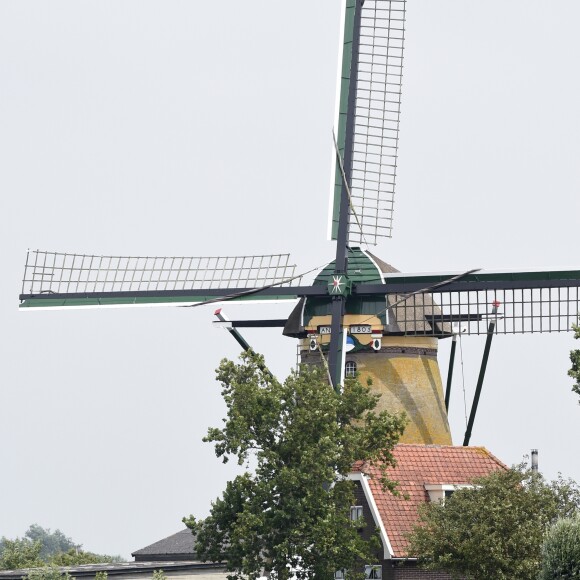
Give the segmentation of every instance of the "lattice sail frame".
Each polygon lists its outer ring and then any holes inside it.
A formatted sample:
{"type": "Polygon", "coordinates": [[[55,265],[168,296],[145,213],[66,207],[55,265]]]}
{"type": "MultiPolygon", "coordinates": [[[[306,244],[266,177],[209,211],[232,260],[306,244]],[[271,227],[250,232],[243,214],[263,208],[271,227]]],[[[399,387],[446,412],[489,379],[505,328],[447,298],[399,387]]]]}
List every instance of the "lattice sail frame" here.
{"type": "Polygon", "coordinates": [[[129,257],[74,254],[35,250],[28,252],[22,286],[22,295],[93,293],[169,291],[180,291],[210,289],[249,288],[266,286],[272,284],[292,285],[296,266],[290,263],[289,254],[221,257],[129,257]]]}
{"type": "MultiPolygon", "coordinates": [[[[351,193],[351,215],[348,235],[350,244],[376,245],[380,238],[391,237],[392,229],[397,161],[401,99],[406,0],[366,0],[362,6],[353,143],[353,156],[350,185],[351,193]]],[[[340,153],[344,159],[352,45],[352,20],[354,9],[354,0],[346,0],[344,7],[345,21],[341,52],[342,56],[335,132],[340,153]]],[[[335,155],[333,155],[330,225],[330,239],[337,237],[342,177],[335,155]]]]}
{"type": "Polygon", "coordinates": [[[542,288],[497,288],[475,291],[463,291],[453,292],[443,291],[416,295],[406,299],[403,295],[391,294],[387,295],[389,330],[395,334],[412,335],[442,336],[460,332],[469,335],[479,335],[487,333],[490,322],[495,322],[494,332],[498,334],[520,334],[570,331],[573,325],[579,323],[580,301],[580,289],[576,286],[542,288]],[[497,306],[497,313],[494,315],[494,302],[497,306]]]}

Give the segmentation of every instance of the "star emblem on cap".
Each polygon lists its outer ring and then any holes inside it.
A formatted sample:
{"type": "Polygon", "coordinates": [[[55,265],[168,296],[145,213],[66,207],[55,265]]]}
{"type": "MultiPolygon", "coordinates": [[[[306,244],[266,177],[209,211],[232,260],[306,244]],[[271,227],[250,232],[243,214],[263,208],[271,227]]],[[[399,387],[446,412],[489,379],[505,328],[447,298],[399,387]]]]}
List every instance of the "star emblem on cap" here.
{"type": "Polygon", "coordinates": [[[343,277],[341,276],[333,276],[331,293],[337,294],[341,294],[342,292],[342,286],[344,286],[343,277]]]}

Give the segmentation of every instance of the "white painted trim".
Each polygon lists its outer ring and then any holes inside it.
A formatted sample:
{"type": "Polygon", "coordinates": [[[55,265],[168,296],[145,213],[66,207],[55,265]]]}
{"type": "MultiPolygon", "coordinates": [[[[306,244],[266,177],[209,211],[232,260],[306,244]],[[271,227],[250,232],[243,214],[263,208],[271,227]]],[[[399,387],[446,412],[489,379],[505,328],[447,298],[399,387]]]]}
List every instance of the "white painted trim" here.
{"type": "Polygon", "coordinates": [[[364,493],[372,513],[375,524],[380,529],[380,534],[384,549],[384,559],[393,559],[394,553],[383,522],[368,482],[368,478],[364,473],[358,472],[351,472],[348,476],[350,480],[360,482],[364,493]]]}
{"type": "MultiPolygon", "coordinates": [[[[386,281],[385,279],[386,277],[386,273],[383,273],[378,265],[368,251],[361,248],[361,252],[367,257],[376,268],[381,278],[383,285],[386,281]]],[[[388,298],[385,293],[385,304],[386,308],[384,312],[385,316],[386,325],[388,326],[389,322],[389,310],[390,306],[388,302],[388,298]]]]}
{"type": "Polygon", "coordinates": [[[439,491],[437,490],[446,491],[455,491],[455,490],[468,488],[471,489],[474,487],[472,484],[425,484],[424,486],[427,491],[439,491]]]}
{"type": "Polygon", "coordinates": [[[385,273],[383,273],[378,265],[373,258],[369,253],[367,250],[361,248],[360,250],[371,262],[374,265],[378,272],[380,276],[383,283],[385,283],[385,273]]]}
{"type": "MultiPolygon", "coordinates": [[[[199,302],[168,302],[164,303],[119,304],[95,305],[43,306],[25,307],[19,308],[19,311],[49,311],[72,310],[110,309],[127,308],[142,308],[165,307],[179,307],[201,305],[199,302]]],[[[228,307],[235,304],[238,305],[242,304],[246,305],[261,304],[285,304],[291,302],[297,303],[297,299],[293,298],[288,299],[268,300],[251,300],[235,303],[229,300],[207,304],[204,306],[215,306],[227,304],[228,307]]]]}
{"type": "Polygon", "coordinates": [[[459,489],[471,488],[475,487],[470,484],[424,484],[424,488],[428,493],[430,502],[439,502],[444,503],[446,498],[445,497],[445,491],[455,491],[459,489]]]}
{"type": "Polygon", "coordinates": [[[300,325],[303,329],[306,326],[304,320],[304,314],[307,302],[307,298],[303,301],[300,317],[300,325]]]}
{"type": "MultiPolygon", "coordinates": [[[[344,386],[345,377],[346,355],[346,349],[348,332],[347,328],[343,326],[342,329],[342,354],[340,379],[339,384],[344,386]]],[[[342,325],[342,320],[341,323],[342,325]]]]}

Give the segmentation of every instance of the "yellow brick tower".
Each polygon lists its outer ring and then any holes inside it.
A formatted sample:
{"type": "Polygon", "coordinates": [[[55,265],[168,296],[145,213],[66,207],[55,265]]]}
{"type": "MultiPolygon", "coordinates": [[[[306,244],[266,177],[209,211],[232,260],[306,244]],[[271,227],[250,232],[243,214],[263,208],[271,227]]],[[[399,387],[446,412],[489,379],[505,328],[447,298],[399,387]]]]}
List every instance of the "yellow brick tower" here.
{"type": "MultiPolygon", "coordinates": [[[[345,374],[348,378],[358,372],[361,382],[372,379],[372,390],[381,395],[377,410],[406,413],[409,422],[400,441],[406,443],[451,445],[452,441],[445,407],[442,383],[437,358],[438,338],[434,337],[428,322],[430,314],[437,312],[438,308],[427,295],[404,300],[395,295],[386,297],[359,298],[350,295],[342,325],[347,330],[345,349],[345,374]],[[424,314],[425,323],[417,320],[417,309],[424,314]]],[[[322,298],[308,298],[301,300],[291,315],[284,331],[285,335],[300,338],[301,363],[320,365],[329,343],[331,321],[330,300],[322,298]]],[[[385,277],[397,271],[368,252],[352,247],[349,251],[348,276],[355,282],[382,283],[385,277]]],[[[334,267],[332,262],[317,277],[314,284],[326,284],[334,267]]],[[[448,329],[442,329],[441,335],[448,334],[448,329]]]]}

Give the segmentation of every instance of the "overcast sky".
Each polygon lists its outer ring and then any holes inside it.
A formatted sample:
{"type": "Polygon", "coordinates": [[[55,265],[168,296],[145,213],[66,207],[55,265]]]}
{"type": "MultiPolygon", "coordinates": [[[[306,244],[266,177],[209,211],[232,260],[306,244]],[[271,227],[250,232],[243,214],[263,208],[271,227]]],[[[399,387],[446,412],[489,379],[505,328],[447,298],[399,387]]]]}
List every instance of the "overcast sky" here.
{"type": "MultiPolygon", "coordinates": [[[[128,255],[225,255],[290,252],[302,272],[332,259],[335,248],[325,240],[338,46],[339,0],[170,1],[2,1],[0,7],[0,207],[3,267],[1,280],[0,449],[0,536],[22,535],[30,523],[60,529],[92,551],[128,554],[180,529],[183,515],[204,516],[236,468],[221,465],[201,438],[209,426],[219,426],[224,409],[213,373],[221,358],[238,356],[237,344],[225,332],[211,328],[213,308],[163,308],[41,312],[17,312],[26,248],[85,253],[128,255]]],[[[577,240],[580,217],[580,81],[578,72],[580,4],[575,0],[486,0],[408,0],[400,150],[394,236],[371,251],[405,272],[462,271],[469,269],[580,269],[577,240]]],[[[567,374],[573,334],[495,337],[471,444],[484,445],[508,464],[517,463],[532,448],[539,448],[541,468],[549,478],[561,472],[580,481],[580,409],[567,374]]],[[[277,374],[284,377],[295,362],[296,343],[273,329],[244,333],[277,374]]],[[[464,337],[462,344],[466,399],[471,402],[483,349],[483,338],[464,337]]],[[[462,381],[458,360],[450,416],[455,444],[461,444],[465,427],[462,381]]],[[[227,306],[229,316],[279,317],[289,313],[291,306],[227,306]]],[[[445,382],[449,341],[440,344],[440,365],[445,382]]]]}

